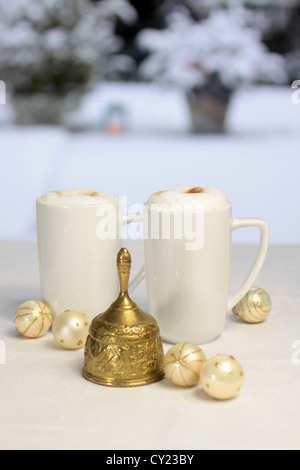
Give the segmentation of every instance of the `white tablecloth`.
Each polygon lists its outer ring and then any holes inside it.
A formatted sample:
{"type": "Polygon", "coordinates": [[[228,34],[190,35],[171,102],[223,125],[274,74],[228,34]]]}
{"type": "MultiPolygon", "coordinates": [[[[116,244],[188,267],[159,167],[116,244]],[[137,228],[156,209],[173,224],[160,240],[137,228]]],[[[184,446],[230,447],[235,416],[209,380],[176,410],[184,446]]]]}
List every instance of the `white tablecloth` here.
{"type": "MultiPolygon", "coordinates": [[[[3,347],[6,351],[6,364],[0,364],[0,449],[76,449],[135,450],[252,449],[300,449],[300,247],[271,247],[266,264],[257,283],[269,292],[273,301],[272,314],[265,323],[258,325],[244,324],[230,312],[225,331],[217,340],[202,347],[208,357],[221,353],[234,355],[244,367],[246,379],[243,389],[235,399],[220,403],[206,396],[199,386],[189,389],[176,388],[166,379],[159,383],[144,387],[129,389],[106,388],[92,384],[82,377],[83,351],[66,351],[59,348],[50,332],[44,337],[37,340],[29,340],[17,334],[13,321],[15,309],[25,300],[40,299],[37,252],[35,244],[13,243],[0,243],[0,361],[4,362],[3,347]]],[[[232,290],[236,289],[242,281],[256,254],[256,248],[251,246],[235,246],[233,250],[232,275],[232,290]]],[[[133,274],[143,260],[142,244],[128,242],[134,261],[133,274]]],[[[140,307],[147,311],[145,282],[136,291],[133,297],[140,307]]],[[[171,345],[165,345],[166,352],[171,345]]]]}

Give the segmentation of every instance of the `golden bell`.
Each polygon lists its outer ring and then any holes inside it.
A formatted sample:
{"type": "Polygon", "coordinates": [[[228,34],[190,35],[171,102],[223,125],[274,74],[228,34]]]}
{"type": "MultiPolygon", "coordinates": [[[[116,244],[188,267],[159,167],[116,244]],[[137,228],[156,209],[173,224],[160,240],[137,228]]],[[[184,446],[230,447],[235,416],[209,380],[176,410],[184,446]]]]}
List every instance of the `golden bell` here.
{"type": "Polygon", "coordinates": [[[107,311],[95,318],[91,325],[85,348],[85,361],[83,372],[85,378],[97,384],[118,387],[130,387],[150,384],[162,380],[164,376],[164,370],[163,366],[164,356],[162,342],[158,325],[155,319],[150,315],[143,312],[129,297],[128,288],[131,266],[131,256],[127,249],[123,247],[118,254],[117,263],[121,290],[118,298],[107,311]]]}

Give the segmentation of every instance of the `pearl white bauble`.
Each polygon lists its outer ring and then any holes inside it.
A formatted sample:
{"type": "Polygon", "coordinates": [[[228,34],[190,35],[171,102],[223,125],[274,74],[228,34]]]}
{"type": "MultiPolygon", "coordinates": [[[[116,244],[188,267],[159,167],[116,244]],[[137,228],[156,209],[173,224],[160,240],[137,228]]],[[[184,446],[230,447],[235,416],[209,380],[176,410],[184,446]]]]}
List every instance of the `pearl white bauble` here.
{"type": "Polygon", "coordinates": [[[207,394],[216,399],[225,400],[232,398],[241,390],[244,382],[244,373],[242,368],[238,361],[236,361],[234,357],[219,354],[206,361],[202,368],[200,376],[200,381],[203,388],[207,394]]]}
{"type": "Polygon", "coordinates": [[[175,384],[182,387],[190,387],[196,385],[199,381],[201,368],[206,360],[205,354],[203,352],[198,346],[190,343],[181,343],[176,345],[169,350],[165,357],[164,364],[165,375],[175,384]]]}
{"type": "Polygon", "coordinates": [[[53,318],[52,314],[47,305],[41,302],[32,300],[34,301],[27,301],[20,305],[16,311],[15,314],[14,320],[17,331],[24,336],[30,338],[37,338],[42,336],[48,331],[51,326],[53,318]]]}
{"type": "Polygon", "coordinates": [[[270,297],[268,293],[263,289],[257,287],[253,287],[244,297],[233,309],[233,313],[241,318],[245,322],[254,324],[263,322],[267,318],[271,311],[272,307],[272,302],[270,297]]]}
{"type": "Polygon", "coordinates": [[[79,349],[85,346],[89,330],[90,323],[86,315],[80,312],[72,310],[67,310],[61,314],[55,319],[53,324],[52,331],[54,337],[57,343],[63,348],[72,350],[79,349]]]}

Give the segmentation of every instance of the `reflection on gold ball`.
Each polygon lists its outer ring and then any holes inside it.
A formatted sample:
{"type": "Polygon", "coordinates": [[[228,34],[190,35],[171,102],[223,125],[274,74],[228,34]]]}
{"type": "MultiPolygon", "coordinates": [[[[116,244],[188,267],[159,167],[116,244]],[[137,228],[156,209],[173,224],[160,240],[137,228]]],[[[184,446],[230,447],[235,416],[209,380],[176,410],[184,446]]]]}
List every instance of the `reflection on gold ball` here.
{"type": "Polygon", "coordinates": [[[72,310],[68,310],[59,315],[54,321],[52,331],[55,340],[61,347],[65,349],[74,350],[79,349],[85,346],[90,326],[90,323],[86,315],[80,312],[72,310]]]}
{"type": "Polygon", "coordinates": [[[242,367],[234,357],[219,354],[206,361],[201,370],[200,381],[204,391],[213,398],[220,400],[225,400],[230,399],[237,395],[244,383],[244,373],[242,367]]]}
{"type": "Polygon", "coordinates": [[[233,309],[233,313],[241,318],[245,322],[254,324],[263,322],[269,315],[271,311],[272,307],[272,302],[270,297],[267,292],[263,289],[257,287],[253,287],[239,303],[233,309]]]}
{"type": "Polygon", "coordinates": [[[51,313],[48,307],[44,303],[37,301],[27,301],[20,305],[15,313],[14,321],[17,331],[24,336],[30,338],[37,338],[42,336],[48,331],[51,326],[53,318],[51,313]]]}
{"type": "Polygon", "coordinates": [[[175,384],[182,387],[188,387],[196,385],[199,382],[201,369],[206,359],[205,355],[201,349],[193,344],[189,343],[180,343],[169,350],[165,357],[164,364],[165,375],[175,384]]]}

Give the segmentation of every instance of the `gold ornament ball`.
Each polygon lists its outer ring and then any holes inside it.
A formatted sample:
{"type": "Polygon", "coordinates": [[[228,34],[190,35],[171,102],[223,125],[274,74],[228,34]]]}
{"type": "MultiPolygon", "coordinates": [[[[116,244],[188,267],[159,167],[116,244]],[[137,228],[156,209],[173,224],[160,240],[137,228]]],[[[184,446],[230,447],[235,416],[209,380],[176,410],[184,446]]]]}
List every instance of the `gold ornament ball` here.
{"type": "Polygon", "coordinates": [[[200,376],[200,382],[205,392],[212,397],[219,400],[227,400],[236,396],[241,389],[244,383],[244,373],[242,368],[238,361],[234,357],[225,355],[219,354],[206,361],[202,368],[200,376]]]}
{"type": "Polygon", "coordinates": [[[15,314],[14,320],[17,331],[22,335],[29,338],[37,338],[45,335],[50,328],[52,324],[53,318],[52,314],[47,305],[39,301],[31,300],[33,301],[27,301],[20,305],[16,311],[15,314]]]}
{"type": "Polygon", "coordinates": [[[233,313],[238,316],[244,321],[248,323],[255,324],[263,322],[269,315],[271,311],[272,307],[272,302],[270,297],[268,293],[263,289],[257,287],[253,287],[236,306],[233,310],[233,313]]]}
{"type": "Polygon", "coordinates": [[[67,310],[61,314],[55,319],[53,324],[52,331],[54,338],[59,345],[65,349],[74,350],[79,349],[85,346],[90,327],[90,323],[86,315],[80,312],[72,310],[67,310]]]}
{"type": "Polygon", "coordinates": [[[166,355],[164,361],[164,368],[167,378],[175,384],[182,387],[190,387],[195,385],[199,382],[201,369],[206,360],[206,357],[202,350],[196,345],[189,343],[180,343],[171,348],[166,355]]]}

